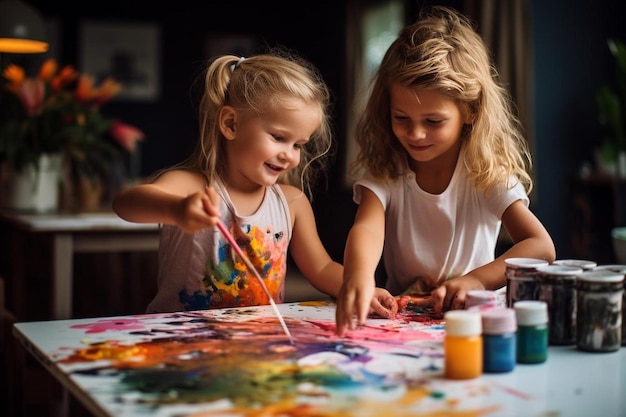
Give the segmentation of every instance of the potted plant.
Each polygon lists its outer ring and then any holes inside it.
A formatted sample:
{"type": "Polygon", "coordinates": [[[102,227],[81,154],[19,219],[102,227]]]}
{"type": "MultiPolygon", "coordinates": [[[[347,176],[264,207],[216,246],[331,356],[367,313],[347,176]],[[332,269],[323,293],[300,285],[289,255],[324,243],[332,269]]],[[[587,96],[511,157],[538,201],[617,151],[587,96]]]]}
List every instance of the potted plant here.
{"type": "Polygon", "coordinates": [[[616,62],[615,73],[615,84],[611,86],[604,84],[596,91],[596,101],[598,112],[598,120],[604,128],[604,137],[599,150],[601,162],[614,164],[617,176],[621,178],[626,177],[626,45],[619,40],[609,39],[608,44],[609,49],[616,62]]]}
{"type": "MultiPolygon", "coordinates": [[[[69,64],[60,70],[55,59],[48,59],[42,65],[36,77],[28,77],[20,66],[10,64],[4,69],[0,95],[0,158],[9,167],[9,179],[21,178],[25,172],[36,173],[30,176],[40,181],[50,178],[41,175],[42,161],[52,158],[60,159],[65,170],[64,185],[66,189],[75,190],[75,185],[86,179],[92,184],[108,180],[108,167],[125,154],[134,152],[137,142],[145,137],[140,130],[103,114],[100,108],[121,90],[121,84],[109,77],[98,85],[89,74],[80,74],[69,64]]],[[[44,191],[50,192],[59,188],[50,184],[44,191]]],[[[38,184],[34,183],[32,189],[38,190],[38,184]]]]}

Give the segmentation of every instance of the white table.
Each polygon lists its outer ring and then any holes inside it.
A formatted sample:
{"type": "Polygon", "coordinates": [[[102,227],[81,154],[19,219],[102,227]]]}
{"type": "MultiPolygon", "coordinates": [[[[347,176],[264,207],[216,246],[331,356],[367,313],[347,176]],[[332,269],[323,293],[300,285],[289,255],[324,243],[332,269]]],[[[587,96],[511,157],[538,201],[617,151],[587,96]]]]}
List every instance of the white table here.
{"type": "Polygon", "coordinates": [[[380,417],[395,416],[478,416],[511,417],[548,416],[571,417],[587,416],[626,417],[626,346],[612,353],[585,353],[572,346],[549,347],[548,360],[541,364],[518,364],[510,373],[486,374],[471,380],[452,381],[443,378],[443,321],[417,309],[408,309],[393,320],[369,318],[364,327],[339,338],[334,333],[334,304],[327,301],[278,304],[295,343],[291,346],[270,306],[176,313],[17,323],[13,333],[56,379],[97,417],[227,416],[232,417],[295,415],[380,417]]]}
{"type": "MultiPolygon", "coordinates": [[[[27,263],[26,257],[19,253],[20,248],[23,244],[20,239],[21,233],[50,234],[53,240],[52,254],[53,310],[53,319],[66,319],[72,317],[73,263],[74,253],[86,253],[128,251],[157,251],[159,242],[159,226],[155,224],[138,224],[125,221],[112,212],[68,214],[25,214],[14,212],[0,211],[0,219],[14,229],[12,245],[16,248],[22,260],[27,263]]],[[[20,280],[19,275],[10,278],[20,280]]]]}

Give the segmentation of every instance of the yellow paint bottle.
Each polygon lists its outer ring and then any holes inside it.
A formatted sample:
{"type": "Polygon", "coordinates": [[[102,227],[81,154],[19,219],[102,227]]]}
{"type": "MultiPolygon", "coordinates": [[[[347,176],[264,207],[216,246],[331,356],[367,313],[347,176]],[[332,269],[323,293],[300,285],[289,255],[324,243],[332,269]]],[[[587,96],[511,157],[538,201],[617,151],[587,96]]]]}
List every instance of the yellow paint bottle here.
{"type": "Polygon", "coordinates": [[[470,379],[475,378],[481,375],[483,370],[483,351],[482,328],[481,316],[479,312],[466,310],[451,310],[444,314],[445,327],[444,348],[444,376],[449,379],[470,379]]]}

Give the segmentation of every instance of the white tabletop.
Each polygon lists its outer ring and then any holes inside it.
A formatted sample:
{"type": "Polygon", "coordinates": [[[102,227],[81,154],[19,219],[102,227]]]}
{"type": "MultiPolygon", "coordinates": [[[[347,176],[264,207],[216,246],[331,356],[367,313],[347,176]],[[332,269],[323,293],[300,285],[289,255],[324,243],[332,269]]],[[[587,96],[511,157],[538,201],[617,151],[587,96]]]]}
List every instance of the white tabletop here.
{"type": "Polygon", "coordinates": [[[32,231],[39,232],[57,232],[61,231],[66,232],[86,231],[109,230],[144,230],[149,231],[158,229],[158,224],[152,224],[134,223],[123,220],[113,212],[82,213],[52,214],[28,214],[6,211],[2,211],[0,214],[8,220],[16,223],[32,231]]]}
{"type": "Polygon", "coordinates": [[[380,416],[483,416],[558,417],[581,416],[622,417],[626,415],[626,347],[611,353],[584,353],[571,346],[549,348],[548,359],[544,364],[529,365],[517,364],[512,372],[501,374],[485,374],[472,380],[454,381],[443,378],[443,322],[418,310],[410,309],[393,320],[369,318],[364,327],[338,339],[334,334],[334,304],[323,302],[279,304],[295,342],[291,346],[269,306],[195,312],[22,323],[15,324],[14,333],[54,376],[94,413],[103,416],[249,416],[253,415],[380,416]]]}

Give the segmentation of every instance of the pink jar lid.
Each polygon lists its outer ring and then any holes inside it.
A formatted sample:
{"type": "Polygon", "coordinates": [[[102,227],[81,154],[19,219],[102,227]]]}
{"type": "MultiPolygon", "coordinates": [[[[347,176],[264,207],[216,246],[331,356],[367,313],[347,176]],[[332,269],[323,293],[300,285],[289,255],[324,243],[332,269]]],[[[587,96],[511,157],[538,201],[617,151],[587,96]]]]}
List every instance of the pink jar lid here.
{"type": "Polygon", "coordinates": [[[512,333],[516,332],[517,328],[516,314],[514,309],[509,308],[494,308],[481,312],[482,322],[482,328],[483,334],[493,335],[497,334],[512,333]]]}
{"type": "Polygon", "coordinates": [[[471,307],[483,305],[498,305],[498,299],[496,291],[484,290],[469,290],[466,295],[465,305],[465,309],[470,309],[471,307]]]}

